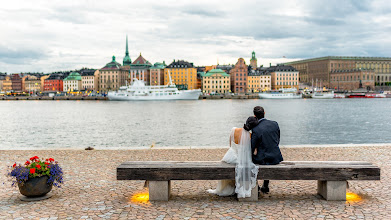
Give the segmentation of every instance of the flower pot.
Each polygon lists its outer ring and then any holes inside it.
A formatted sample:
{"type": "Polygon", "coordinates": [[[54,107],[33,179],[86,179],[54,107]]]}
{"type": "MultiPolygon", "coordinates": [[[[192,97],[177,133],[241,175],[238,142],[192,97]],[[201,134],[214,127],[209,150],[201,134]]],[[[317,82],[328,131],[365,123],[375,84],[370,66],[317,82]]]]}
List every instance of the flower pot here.
{"type": "Polygon", "coordinates": [[[41,176],[43,177],[39,177],[28,179],[24,184],[18,183],[19,190],[21,194],[27,197],[38,197],[43,196],[50,192],[52,188],[52,184],[47,184],[47,182],[49,178],[48,176],[41,176]]]}

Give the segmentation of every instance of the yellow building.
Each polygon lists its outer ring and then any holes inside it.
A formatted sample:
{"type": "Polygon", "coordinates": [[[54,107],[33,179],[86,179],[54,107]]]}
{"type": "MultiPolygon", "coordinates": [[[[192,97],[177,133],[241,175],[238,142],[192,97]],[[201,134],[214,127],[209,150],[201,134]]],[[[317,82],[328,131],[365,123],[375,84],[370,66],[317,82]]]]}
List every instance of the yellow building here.
{"type": "Polygon", "coordinates": [[[252,69],[249,68],[247,80],[248,89],[247,87],[247,93],[255,93],[264,91],[271,90],[271,76],[265,70],[260,68],[252,69]]]}
{"type": "Polygon", "coordinates": [[[23,91],[29,92],[32,93],[39,92],[43,91],[40,89],[42,89],[40,77],[39,77],[32,75],[28,75],[27,77],[23,77],[23,81],[22,85],[24,86],[23,91]]]}
{"type": "Polygon", "coordinates": [[[278,66],[273,66],[268,68],[267,71],[270,73],[271,77],[271,85],[273,90],[278,90],[281,88],[294,88],[299,89],[299,73],[296,69],[291,66],[277,65],[278,66]]]}
{"type": "Polygon", "coordinates": [[[208,72],[204,74],[204,73],[201,74],[202,80],[202,92],[205,93],[213,94],[217,93],[222,94],[230,92],[230,75],[224,72],[223,70],[219,69],[213,69],[208,72]]]}
{"type": "Polygon", "coordinates": [[[247,89],[247,93],[253,93],[260,92],[260,76],[258,75],[249,75],[247,78],[247,85],[248,85],[247,89]]]}
{"type": "Polygon", "coordinates": [[[170,72],[172,82],[176,84],[179,90],[180,89],[189,89],[187,90],[197,89],[197,70],[194,66],[193,63],[190,63],[182,60],[174,61],[164,69],[164,85],[170,84],[169,83],[169,74],[170,72]]]}
{"type": "Polygon", "coordinates": [[[12,81],[10,76],[8,74],[3,81],[2,87],[2,91],[7,92],[7,91],[11,91],[12,89],[12,81]]]}

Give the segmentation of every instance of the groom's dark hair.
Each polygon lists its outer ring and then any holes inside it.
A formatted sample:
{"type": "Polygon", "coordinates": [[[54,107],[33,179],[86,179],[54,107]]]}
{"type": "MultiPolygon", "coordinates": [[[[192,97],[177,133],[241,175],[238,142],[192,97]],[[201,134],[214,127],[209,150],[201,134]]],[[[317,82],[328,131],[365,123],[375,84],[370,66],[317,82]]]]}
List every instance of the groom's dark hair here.
{"type": "Polygon", "coordinates": [[[265,112],[264,113],[264,108],[260,106],[256,106],[255,108],[254,106],[253,112],[257,119],[259,119],[264,118],[265,112]]]}

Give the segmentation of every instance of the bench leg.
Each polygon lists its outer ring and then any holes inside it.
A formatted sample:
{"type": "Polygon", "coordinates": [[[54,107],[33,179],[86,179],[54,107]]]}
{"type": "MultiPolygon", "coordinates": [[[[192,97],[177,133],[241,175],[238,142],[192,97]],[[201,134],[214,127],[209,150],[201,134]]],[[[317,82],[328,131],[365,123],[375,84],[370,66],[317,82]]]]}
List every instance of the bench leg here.
{"type": "Polygon", "coordinates": [[[258,201],[258,184],[256,184],[256,185],[251,191],[251,197],[242,198],[238,198],[238,201],[241,202],[254,202],[258,201]]]}
{"type": "Polygon", "coordinates": [[[329,201],[345,201],[346,199],[346,181],[324,181],[318,180],[318,194],[319,194],[324,198],[329,201]]]}
{"type": "Polygon", "coordinates": [[[170,196],[171,186],[171,182],[169,181],[149,181],[149,200],[152,201],[168,201],[170,196]]]}

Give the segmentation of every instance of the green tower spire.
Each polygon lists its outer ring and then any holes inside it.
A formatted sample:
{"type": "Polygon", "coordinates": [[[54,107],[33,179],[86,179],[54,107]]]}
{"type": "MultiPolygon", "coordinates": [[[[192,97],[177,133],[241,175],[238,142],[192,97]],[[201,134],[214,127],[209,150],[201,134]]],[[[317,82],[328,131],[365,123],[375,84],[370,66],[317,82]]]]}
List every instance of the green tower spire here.
{"type": "Polygon", "coordinates": [[[252,55],[251,61],[252,60],[257,60],[257,58],[255,56],[255,52],[253,50],[252,55]]]}
{"type": "Polygon", "coordinates": [[[131,63],[131,59],[129,55],[128,46],[128,37],[126,34],[126,49],[125,56],[123,60],[123,66],[127,65],[130,66],[132,62],[131,63]]]}

